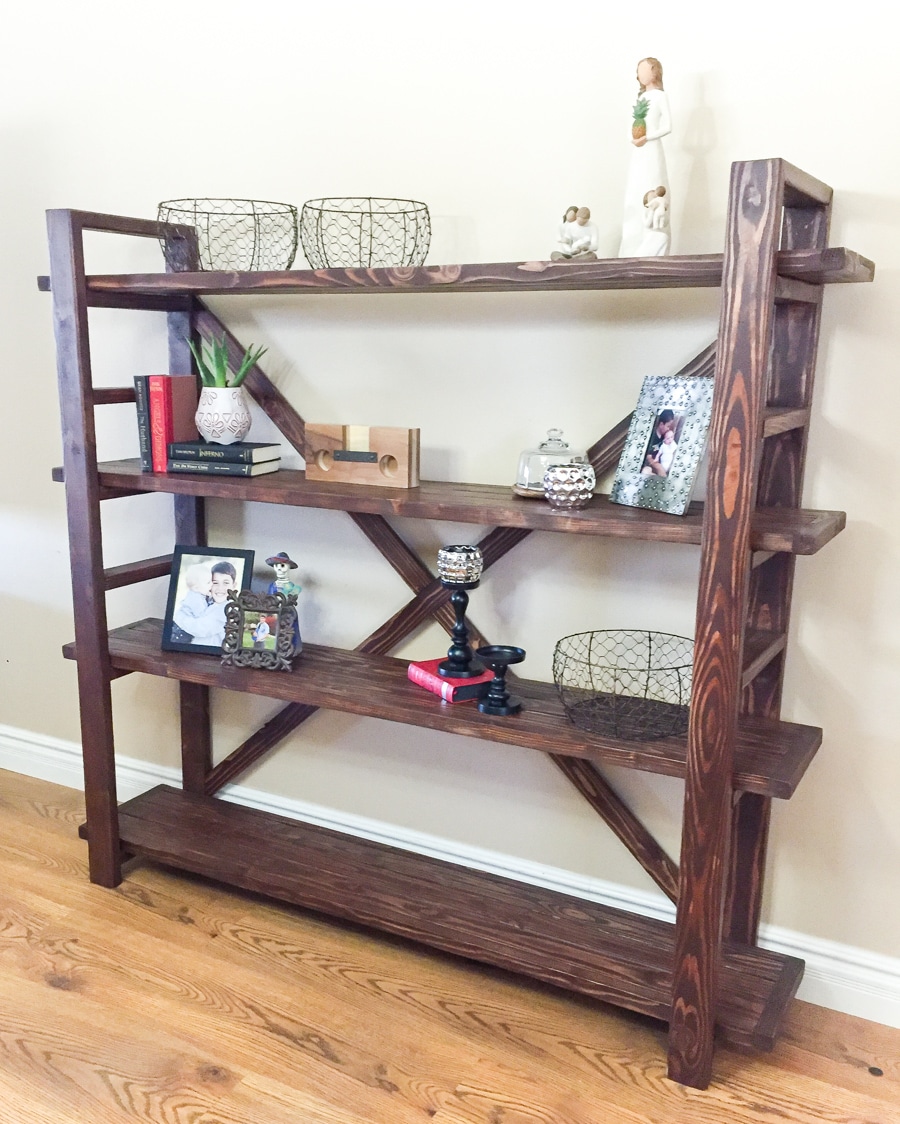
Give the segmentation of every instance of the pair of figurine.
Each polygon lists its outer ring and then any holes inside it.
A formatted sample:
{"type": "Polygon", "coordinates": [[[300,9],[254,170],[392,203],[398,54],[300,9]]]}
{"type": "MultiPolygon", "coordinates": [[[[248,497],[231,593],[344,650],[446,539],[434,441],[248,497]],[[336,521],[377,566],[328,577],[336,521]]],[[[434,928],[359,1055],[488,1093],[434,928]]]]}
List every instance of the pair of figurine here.
{"type": "MultiPolygon", "coordinates": [[[[657,58],[646,57],[637,64],[639,94],[633,110],[631,133],[632,152],[626,184],[621,242],[618,257],[667,256],[670,250],[670,197],[667,170],[662,138],[671,132],[671,120],[667,97],[664,91],[662,66],[657,58]]],[[[598,235],[596,226],[591,222],[589,208],[572,206],[566,210],[551,257],[552,261],[592,261],[597,259],[598,235]]]]}
{"type": "Polygon", "coordinates": [[[591,214],[589,208],[572,205],[566,211],[559,229],[556,247],[551,254],[551,260],[557,261],[564,260],[597,260],[597,251],[599,243],[598,231],[596,225],[590,221],[591,214]]]}

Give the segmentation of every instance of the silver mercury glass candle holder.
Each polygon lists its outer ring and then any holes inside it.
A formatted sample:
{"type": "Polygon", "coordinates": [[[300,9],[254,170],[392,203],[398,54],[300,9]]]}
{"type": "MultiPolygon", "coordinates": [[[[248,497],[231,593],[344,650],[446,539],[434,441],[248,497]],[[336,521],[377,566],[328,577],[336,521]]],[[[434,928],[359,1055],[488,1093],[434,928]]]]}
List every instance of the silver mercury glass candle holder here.
{"type": "Polygon", "coordinates": [[[484,665],[475,657],[469,644],[465,616],[468,603],[468,590],[478,586],[483,568],[483,556],[479,547],[472,545],[450,545],[438,551],[438,575],[443,586],[451,591],[450,600],[455,612],[455,622],[452,632],[452,644],[448,650],[447,659],[438,664],[438,671],[442,676],[450,678],[472,678],[484,672],[484,665]]]}

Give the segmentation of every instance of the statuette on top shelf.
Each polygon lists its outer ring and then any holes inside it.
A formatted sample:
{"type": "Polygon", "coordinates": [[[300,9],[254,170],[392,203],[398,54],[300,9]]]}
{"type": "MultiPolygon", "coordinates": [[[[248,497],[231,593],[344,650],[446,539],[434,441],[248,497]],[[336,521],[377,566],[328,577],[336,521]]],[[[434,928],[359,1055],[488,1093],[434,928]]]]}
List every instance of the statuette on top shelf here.
{"type": "Polygon", "coordinates": [[[639,95],[634,107],[631,138],[632,150],[625,190],[622,236],[618,257],[665,256],[670,253],[670,191],[662,138],[671,133],[671,119],[668,100],[663,88],[663,72],[659,60],[649,57],[641,60],[637,67],[639,95]]]}

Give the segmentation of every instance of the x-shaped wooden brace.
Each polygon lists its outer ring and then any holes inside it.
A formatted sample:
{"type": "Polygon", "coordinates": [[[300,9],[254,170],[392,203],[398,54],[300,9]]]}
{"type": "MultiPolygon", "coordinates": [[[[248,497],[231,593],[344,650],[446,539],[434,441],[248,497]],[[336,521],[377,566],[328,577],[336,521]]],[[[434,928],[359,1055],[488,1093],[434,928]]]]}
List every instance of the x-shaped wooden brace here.
{"type": "MultiPolygon", "coordinates": [[[[350,517],[413,591],[413,599],[355,648],[366,654],[385,654],[431,616],[450,634],[455,620],[446,589],[381,515],[350,513],[350,517]]],[[[678,867],[589,761],[550,753],[551,759],[596,811],[665,894],[674,902],[678,893],[678,867]]],[[[235,779],[319,709],[307,704],[293,703],[288,705],[206,774],[203,790],[210,796],[235,779]]],[[[258,366],[253,367],[244,382],[249,392],[294,449],[306,458],[305,422],[258,366]]],[[[615,468],[624,446],[630,422],[630,414],[588,449],[589,458],[599,478],[615,468]]],[[[240,364],[245,349],[210,310],[202,305],[193,318],[193,326],[205,339],[224,338],[233,370],[240,364]]],[[[484,556],[484,569],[489,568],[532,532],[528,529],[494,527],[478,544],[484,556]]],[[[712,344],[677,373],[681,376],[713,375],[715,352],[712,344]]],[[[487,643],[482,634],[469,622],[470,636],[476,646],[487,643]]]]}

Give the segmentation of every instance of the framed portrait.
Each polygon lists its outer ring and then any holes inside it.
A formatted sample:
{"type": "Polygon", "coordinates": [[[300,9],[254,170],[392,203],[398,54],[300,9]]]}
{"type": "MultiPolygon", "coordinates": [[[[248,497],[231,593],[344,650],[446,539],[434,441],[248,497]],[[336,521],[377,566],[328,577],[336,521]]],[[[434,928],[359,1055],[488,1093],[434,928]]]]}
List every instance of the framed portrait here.
{"type": "Polygon", "coordinates": [[[293,658],[297,652],[296,613],[297,594],[273,593],[240,592],[231,590],[225,608],[225,637],[222,649],[222,663],[243,667],[291,671],[293,658]]]}
{"type": "Polygon", "coordinates": [[[686,511],[705,447],[711,418],[714,381],[712,377],[648,376],[644,380],[638,402],[633,415],[610,495],[610,500],[624,505],[641,507],[681,515],[686,511]]]}
{"type": "Polygon", "coordinates": [[[249,588],[252,574],[254,551],[175,545],[167,605],[163,628],[161,648],[165,650],[206,653],[220,655],[225,635],[225,609],[229,593],[249,588]]]}

